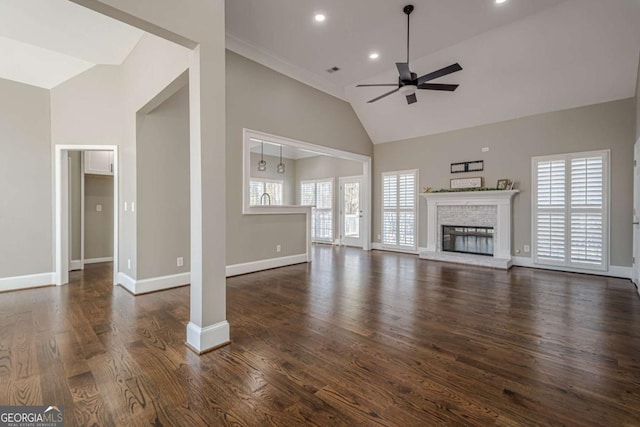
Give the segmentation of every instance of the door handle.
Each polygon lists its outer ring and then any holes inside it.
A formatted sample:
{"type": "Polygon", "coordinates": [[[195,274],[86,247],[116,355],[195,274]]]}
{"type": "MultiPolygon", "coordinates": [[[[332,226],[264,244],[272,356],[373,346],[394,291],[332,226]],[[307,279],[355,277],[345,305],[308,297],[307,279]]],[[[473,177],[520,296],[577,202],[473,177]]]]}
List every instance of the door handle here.
{"type": "Polygon", "coordinates": [[[640,222],[633,222],[632,225],[640,225],[640,222]]]}

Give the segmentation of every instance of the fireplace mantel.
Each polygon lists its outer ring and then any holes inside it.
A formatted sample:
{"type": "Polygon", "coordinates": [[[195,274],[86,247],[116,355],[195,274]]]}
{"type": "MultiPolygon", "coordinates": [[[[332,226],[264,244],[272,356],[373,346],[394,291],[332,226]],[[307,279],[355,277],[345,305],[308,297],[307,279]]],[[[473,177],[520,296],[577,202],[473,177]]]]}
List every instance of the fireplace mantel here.
{"type": "Polygon", "coordinates": [[[420,257],[426,259],[488,266],[498,268],[507,269],[512,266],[511,243],[511,205],[513,197],[518,194],[519,190],[497,190],[489,191],[450,192],[442,193],[425,193],[420,195],[427,200],[427,247],[420,252],[420,257]],[[449,224],[438,224],[438,210],[442,207],[453,207],[468,207],[470,211],[479,206],[495,206],[494,231],[494,253],[492,257],[445,252],[441,250],[439,239],[441,225],[473,226],[478,224],[469,223],[449,224]]]}

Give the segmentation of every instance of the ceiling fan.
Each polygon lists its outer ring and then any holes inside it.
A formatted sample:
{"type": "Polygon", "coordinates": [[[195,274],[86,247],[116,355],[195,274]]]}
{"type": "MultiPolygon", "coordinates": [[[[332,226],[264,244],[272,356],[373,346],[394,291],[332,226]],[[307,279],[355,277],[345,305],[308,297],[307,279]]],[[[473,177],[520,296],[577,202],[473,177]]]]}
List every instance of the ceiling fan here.
{"type": "Polygon", "coordinates": [[[396,89],[368,101],[368,103],[372,103],[399,91],[406,97],[408,105],[417,102],[416,91],[418,89],[426,90],[449,91],[455,91],[459,85],[453,84],[427,83],[433,80],[461,70],[460,64],[456,63],[436,71],[417,77],[417,74],[410,71],[409,64],[410,15],[414,9],[414,5],[407,5],[402,9],[407,16],[407,63],[396,63],[399,74],[398,83],[384,84],[361,84],[356,87],[369,87],[396,86],[396,89]]]}

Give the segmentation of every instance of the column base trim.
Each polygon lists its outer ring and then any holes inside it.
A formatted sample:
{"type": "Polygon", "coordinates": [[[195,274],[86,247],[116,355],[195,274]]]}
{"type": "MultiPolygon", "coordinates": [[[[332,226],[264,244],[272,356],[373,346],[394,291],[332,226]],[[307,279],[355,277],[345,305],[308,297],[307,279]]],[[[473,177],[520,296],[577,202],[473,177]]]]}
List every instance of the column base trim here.
{"type": "Polygon", "coordinates": [[[229,324],[226,320],[212,325],[207,326],[203,328],[190,321],[187,327],[187,339],[186,344],[190,349],[198,354],[202,354],[206,352],[212,351],[218,348],[226,345],[230,343],[230,328],[229,324]]]}

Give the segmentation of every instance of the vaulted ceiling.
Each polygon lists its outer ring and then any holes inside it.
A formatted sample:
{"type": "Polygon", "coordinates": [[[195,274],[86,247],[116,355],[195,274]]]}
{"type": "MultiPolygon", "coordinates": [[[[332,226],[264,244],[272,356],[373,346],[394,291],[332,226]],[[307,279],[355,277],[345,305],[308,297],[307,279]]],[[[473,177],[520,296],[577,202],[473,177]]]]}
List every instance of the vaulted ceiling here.
{"type": "Polygon", "coordinates": [[[0,78],[12,80],[49,89],[88,69],[97,64],[121,64],[142,36],[142,31],[65,0],[1,0],[0,5],[0,78]]]}
{"type": "MultiPolygon", "coordinates": [[[[226,5],[227,47],[289,76],[350,102],[374,143],[394,141],[634,96],[640,39],[640,0],[507,0],[500,5],[493,0],[319,0],[313,2],[285,0],[227,0],[226,5]],[[418,102],[410,106],[399,92],[372,104],[367,102],[390,88],[355,88],[357,83],[392,83],[397,81],[395,62],[406,62],[406,16],[401,9],[408,1],[416,6],[411,18],[411,70],[421,75],[458,61],[464,69],[434,82],[461,84],[455,92],[417,91],[418,102]],[[315,22],[314,15],[325,14],[324,22],[315,22]],[[368,59],[371,52],[380,54],[377,60],[368,59]],[[330,74],[325,71],[334,66],[341,70],[330,74]]],[[[0,77],[47,88],[51,88],[97,64],[120,64],[142,36],[141,31],[64,0],[1,0],[0,5],[0,59],[0,77]]]]}
{"type": "Polygon", "coordinates": [[[461,84],[456,92],[418,91],[418,102],[409,106],[399,92],[369,105],[367,101],[393,88],[354,88],[357,83],[394,83],[398,76],[394,63],[406,61],[406,18],[401,9],[410,0],[328,0],[312,2],[292,2],[288,0],[227,0],[227,45],[230,49],[350,102],[374,143],[379,143],[426,135],[634,96],[640,38],[640,0],[509,0],[499,5],[493,0],[414,0],[415,10],[411,16],[411,69],[420,75],[459,61],[464,70],[435,81],[461,84]],[[319,12],[326,16],[325,22],[317,23],[313,18],[319,12]],[[338,66],[341,70],[331,74],[324,70],[338,66]],[[368,56],[374,51],[380,54],[374,62],[368,56]]]}

